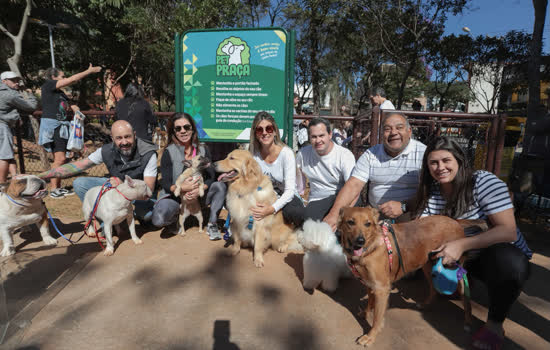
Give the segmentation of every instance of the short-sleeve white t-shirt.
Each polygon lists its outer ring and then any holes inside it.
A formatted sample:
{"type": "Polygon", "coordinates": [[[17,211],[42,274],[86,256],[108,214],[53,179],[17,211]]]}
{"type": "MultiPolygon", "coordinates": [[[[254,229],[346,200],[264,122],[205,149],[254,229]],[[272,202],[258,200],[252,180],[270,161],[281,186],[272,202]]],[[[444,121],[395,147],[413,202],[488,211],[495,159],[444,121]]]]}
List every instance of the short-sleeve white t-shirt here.
{"type": "Polygon", "coordinates": [[[323,199],[335,194],[341,189],[349,178],[355,165],[355,158],[350,150],[336,144],[334,144],[333,149],[326,155],[320,157],[311,145],[302,148],[298,153],[296,159],[297,167],[309,180],[310,187],[309,202],[323,199]]]}

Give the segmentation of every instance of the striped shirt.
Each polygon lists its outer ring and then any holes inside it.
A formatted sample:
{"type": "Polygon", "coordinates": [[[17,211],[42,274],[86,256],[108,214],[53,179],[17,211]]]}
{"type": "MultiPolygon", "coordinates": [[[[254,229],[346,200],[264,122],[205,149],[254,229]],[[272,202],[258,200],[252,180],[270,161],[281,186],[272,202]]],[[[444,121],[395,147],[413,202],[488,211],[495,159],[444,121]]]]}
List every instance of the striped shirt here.
{"type": "MultiPolygon", "coordinates": [[[[466,213],[456,219],[478,219],[487,220],[489,215],[495,214],[513,207],[508,190],[507,185],[496,176],[489,172],[480,170],[474,173],[475,182],[474,187],[474,202],[466,213]]],[[[439,188],[439,184],[434,184],[431,190],[427,205],[421,216],[437,215],[441,214],[445,207],[446,201],[442,196],[439,188]]],[[[530,259],[532,254],[522,233],[517,228],[517,239],[513,244],[524,252],[525,255],[530,259]]],[[[473,233],[478,234],[479,232],[473,233]]]]}
{"type": "Polygon", "coordinates": [[[386,153],[382,144],[378,144],[368,149],[358,160],[353,171],[352,176],[364,182],[370,182],[368,194],[370,205],[377,208],[379,205],[391,200],[396,201],[405,201],[415,196],[419,180],[419,175],[426,146],[418,141],[411,139],[408,145],[400,154],[395,157],[391,157],[386,153]]]}

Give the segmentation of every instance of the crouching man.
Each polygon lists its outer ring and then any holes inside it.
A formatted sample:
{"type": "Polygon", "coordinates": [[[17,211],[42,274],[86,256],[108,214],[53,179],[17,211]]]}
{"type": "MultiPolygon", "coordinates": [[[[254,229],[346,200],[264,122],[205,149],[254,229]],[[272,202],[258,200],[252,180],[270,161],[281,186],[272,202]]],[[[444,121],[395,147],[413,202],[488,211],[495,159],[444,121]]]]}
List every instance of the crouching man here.
{"type": "MultiPolygon", "coordinates": [[[[114,123],[111,129],[112,143],[106,144],[91,154],[86,158],[72,162],[39,174],[42,179],[58,178],[65,178],[77,175],[92,167],[104,163],[111,178],[99,177],[80,177],[74,180],[73,185],[75,192],[82,202],[89,188],[103,185],[108,179],[114,187],[123,182],[126,176],[144,181],[154,193],[157,174],[157,162],[156,145],[136,137],[134,129],[127,121],[119,120],[114,123]]],[[[153,210],[155,201],[151,199],[147,200],[134,200],[135,216],[143,225],[152,222],[153,210]]],[[[159,222],[153,222],[157,226],[162,227],[165,223],[159,222]]]]}

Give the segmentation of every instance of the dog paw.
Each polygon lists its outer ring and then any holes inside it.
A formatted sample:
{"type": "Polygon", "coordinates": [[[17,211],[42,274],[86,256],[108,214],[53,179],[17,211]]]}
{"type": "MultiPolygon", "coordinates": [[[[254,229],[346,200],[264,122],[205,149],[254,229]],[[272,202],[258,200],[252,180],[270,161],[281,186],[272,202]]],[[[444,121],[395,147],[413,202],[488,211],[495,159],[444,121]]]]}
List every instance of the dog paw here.
{"type": "Polygon", "coordinates": [[[283,244],[277,248],[277,250],[279,253],[283,253],[287,252],[288,248],[288,244],[283,244]]]}
{"type": "Polygon", "coordinates": [[[140,245],[144,243],[143,242],[141,239],[136,239],[138,240],[134,240],[134,242],[136,245],[140,245]]]}
{"type": "Polygon", "coordinates": [[[229,255],[231,256],[235,256],[240,253],[240,248],[235,245],[234,245],[230,248],[229,249],[229,255]]]}
{"type": "Polygon", "coordinates": [[[5,257],[10,256],[15,254],[15,251],[14,247],[10,246],[11,247],[4,247],[1,252],[0,255],[0,256],[5,257]]]}
{"type": "Polygon", "coordinates": [[[56,239],[52,237],[44,237],[43,240],[44,245],[50,246],[54,246],[57,245],[58,242],[57,239],[56,239]]]}
{"type": "Polygon", "coordinates": [[[264,264],[263,258],[255,258],[254,260],[254,264],[257,268],[261,268],[265,265],[264,264]]]}
{"type": "Polygon", "coordinates": [[[112,248],[106,248],[104,252],[104,256],[112,256],[114,253],[114,249],[112,248]]]}
{"type": "Polygon", "coordinates": [[[368,346],[373,344],[375,340],[375,337],[371,336],[368,334],[366,334],[357,339],[356,343],[363,346],[368,346]]]}

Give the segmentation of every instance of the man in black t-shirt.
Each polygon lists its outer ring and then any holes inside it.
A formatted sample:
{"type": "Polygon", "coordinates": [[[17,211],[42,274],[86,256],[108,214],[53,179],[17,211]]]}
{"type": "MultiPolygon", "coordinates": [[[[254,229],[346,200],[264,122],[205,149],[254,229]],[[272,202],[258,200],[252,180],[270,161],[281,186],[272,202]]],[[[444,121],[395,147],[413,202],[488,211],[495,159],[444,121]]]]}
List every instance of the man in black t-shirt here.
{"type": "MultiPolygon", "coordinates": [[[[64,72],[57,68],[51,68],[47,69],[45,74],[46,80],[41,88],[43,113],[40,125],[39,144],[44,146],[46,150],[53,153],[54,157],[52,168],[56,168],[62,165],[67,161],[65,155],[69,133],[69,122],[68,114],[71,109],[74,113],[79,110],[78,106],[70,104],[69,98],[61,89],[78,81],[93,73],[101,72],[101,67],[93,67],[91,63],[88,69],[70,77],[66,78],[64,72]]],[[[54,198],[61,198],[72,193],[67,190],[60,187],[60,178],[53,178],[51,182],[51,191],[50,196],[54,198]]]]}
{"type": "Polygon", "coordinates": [[[153,131],[158,122],[156,117],[153,112],[149,103],[144,99],[142,89],[138,86],[132,83],[129,83],[125,91],[124,98],[118,101],[116,105],[114,120],[126,120],[131,124],[135,131],[137,137],[145,140],[152,141],[153,131]]]}

